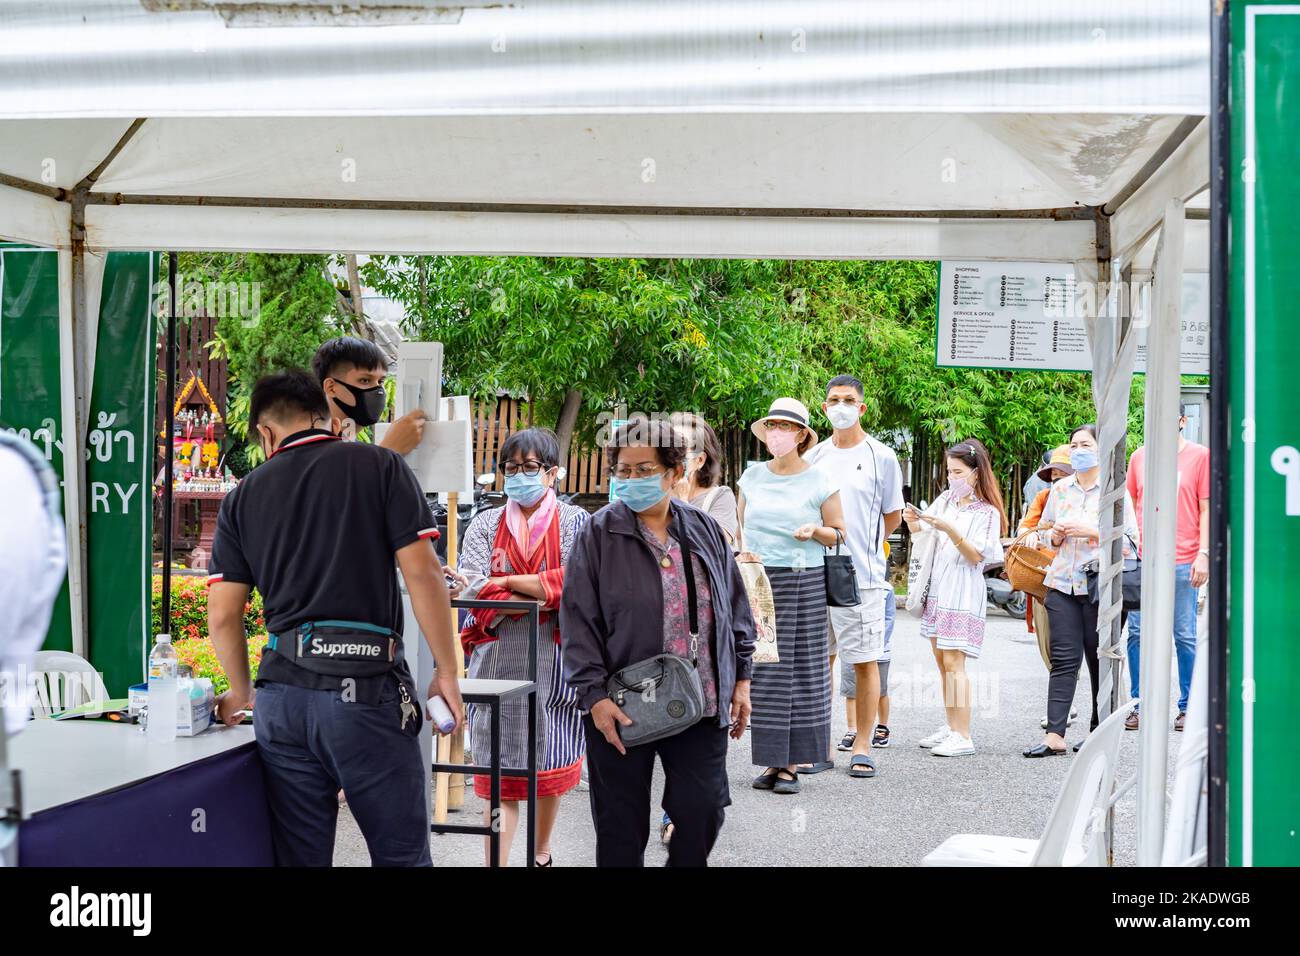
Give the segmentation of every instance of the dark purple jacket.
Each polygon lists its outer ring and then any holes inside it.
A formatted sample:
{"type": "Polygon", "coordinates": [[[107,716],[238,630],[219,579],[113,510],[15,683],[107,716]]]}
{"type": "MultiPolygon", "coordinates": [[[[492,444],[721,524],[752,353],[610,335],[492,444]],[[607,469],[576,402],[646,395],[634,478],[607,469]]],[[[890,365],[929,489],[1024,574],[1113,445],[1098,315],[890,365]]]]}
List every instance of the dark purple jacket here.
{"type": "MultiPolygon", "coordinates": [[[[626,666],[664,652],[662,583],[658,561],[640,534],[635,513],[623,502],[614,502],[598,511],[579,533],[567,559],[560,611],[560,624],[564,673],[585,712],[606,696],[609,676],[626,666]]],[[[685,533],[692,552],[700,557],[709,574],[713,613],[713,653],[718,672],[719,724],[724,727],[730,723],[730,703],[736,680],[751,679],[755,629],[745,587],[724,532],[712,518],[695,507],[674,499],[670,504],[672,519],[669,530],[675,537],[685,533]]]]}

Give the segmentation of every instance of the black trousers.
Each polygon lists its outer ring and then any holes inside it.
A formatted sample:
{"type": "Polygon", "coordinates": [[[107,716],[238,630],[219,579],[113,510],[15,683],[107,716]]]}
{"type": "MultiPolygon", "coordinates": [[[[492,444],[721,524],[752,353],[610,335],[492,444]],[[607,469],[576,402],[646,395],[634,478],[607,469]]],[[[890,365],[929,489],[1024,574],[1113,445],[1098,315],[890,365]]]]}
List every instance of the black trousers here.
{"type": "Polygon", "coordinates": [[[351,811],[364,837],[374,866],[431,866],[427,797],[430,773],[420,755],[418,735],[423,713],[419,710],[403,729],[396,681],[387,682],[376,705],[345,700],[339,690],[310,689],[276,682],[265,682],[257,691],[254,725],[264,772],[276,866],[331,867],[338,813],[338,791],[343,788],[351,811]]]}
{"type": "Polygon", "coordinates": [[[1052,666],[1049,679],[1047,732],[1065,736],[1070,708],[1075,695],[1080,661],[1087,662],[1092,693],[1090,729],[1095,729],[1099,721],[1096,701],[1099,679],[1097,622],[1098,609],[1086,595],[1070,595],[1049,588],[1045,602],[1050,624],[1050,639],[1049,654],[1052,666]]]}
{"type": "Polygon", "coordinates": [[[726,767],[728,730],[710,717],[672,737],[630,748],[624,756],[605,740],[589,715],[583,718],[586,736],[590,802],[596,833],[596,861],[598,867],[642,867],[650,830],[650,801],[655,755],[660,757],[666,780],[662,807],[670,816],[675,829],[669,844],[668,867],[704,867],[724,820],[724,808],[730,804],[726,767]]]}

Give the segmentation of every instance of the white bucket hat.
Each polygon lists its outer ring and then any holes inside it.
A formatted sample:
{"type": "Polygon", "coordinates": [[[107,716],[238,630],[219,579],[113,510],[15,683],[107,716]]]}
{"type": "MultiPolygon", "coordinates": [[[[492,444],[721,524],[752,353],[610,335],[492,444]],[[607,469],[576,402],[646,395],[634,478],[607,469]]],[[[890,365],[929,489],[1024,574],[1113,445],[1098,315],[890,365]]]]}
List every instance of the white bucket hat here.
{"type": "MultiPolygon", "coordinates": [[[[809,425],[809,413],[807,407],[801,402],[792,398],[784,397],[773,400],[767,414],[751,424],[751,431],[761,440],[765,440],[768,419],[783,419],[793,421],[800,425],[810,438],[813,445],[819,440],[816,433],[809,425]]],[[[802,436],[799,443],[803,444],[802,436]]]]}

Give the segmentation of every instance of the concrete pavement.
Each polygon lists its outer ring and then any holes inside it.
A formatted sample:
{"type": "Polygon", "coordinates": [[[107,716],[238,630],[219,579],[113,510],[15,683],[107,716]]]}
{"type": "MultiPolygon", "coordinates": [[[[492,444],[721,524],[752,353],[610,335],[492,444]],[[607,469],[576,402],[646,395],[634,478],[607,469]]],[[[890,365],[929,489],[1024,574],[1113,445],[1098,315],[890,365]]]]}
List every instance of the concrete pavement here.
{"type": "MultiPolygon", "coordinates": [[[[917,746],[917,741],[943,721],[938,676],[928,644],[919,637],[919,623],[901,611],[894,635],[890,678],[892,746],[875,754],[880,774],[871,780],[847,777],[847,755],[836,753],[836,769],[804,778],[802,793],[784,796],[752,789],[749,736],[731,746],[728,765],[733,802],[710,863],[719,866],[815,865],[820,866],[913,866],[952,833],[985,833],[1024,837],[1039,837],[1072,757],[1025,760],[1020,751],[1042,740],[1039,722],[1046,712],[1047,671],[1023,622],[993,610],[989,615],[984,655],[970,666],[974,706],[972,735],[978,752],[973,757],[937,758],[917,746]]],[[[587,793],[577,789],[564,797],[553,843],[555,866],[594,866],[594,840],[587,793]]],[[[431,837],[435,866],[475,866],[483,864],[482,843],[472,836],[446,835],[431,837]]],[[[1116,807],[1115,864],[1134,865],[1136,799],[1131,791],[1116,807]]],[[[344,806],[335,851],[335,865],[367,865],[369,860],[361,835],[344,806]]],[[[652,826],[646,865],[661,865],[667,855],[656,839],[662,776],[657,772],[651,810],[652,826]]],[[[1087,725],[1088,689],[1085,676],[1075,696],[1081,719],[1070,728],[1070,744],[1080,740],[1087,725]]],[[[1125,733],[1120,762],[1120,780],[1135,774],[1137,734],[1125,733]]],[[[452,815],[453,821],[481,822],[483,804],[469,791],[465,810],[452,815]]],[[[846,729],[843,698],[835,696],[832,739],[837,742],[846,729]]],[[[522,829],[512,857],[512,865],[523,864],[522,829]]],[[[1181,737],[1171,731],[1170,766],[1181,737]]]]}

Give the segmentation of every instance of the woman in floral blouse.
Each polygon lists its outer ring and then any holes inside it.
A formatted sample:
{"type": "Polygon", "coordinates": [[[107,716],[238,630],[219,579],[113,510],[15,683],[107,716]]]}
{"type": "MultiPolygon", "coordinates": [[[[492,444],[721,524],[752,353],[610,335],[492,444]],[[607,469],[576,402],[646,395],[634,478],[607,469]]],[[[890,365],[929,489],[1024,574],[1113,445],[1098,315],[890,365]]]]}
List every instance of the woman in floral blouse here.
{"type": "Polygon", "coordinates": [[[967,663],[980,657],[985,633],[986,595],[983,572],[987,564],[1004,560],[1001,536],[1008,529],[1001,491],[986,447],[976,439],[969,439],[946,449],[948,489],[922,514],[910,505],[902,513],[913,535],[913,548],[933,548],[930,577],[916,586],[924,588],[921,636],[929,640],[942,678],[946,719],[944,724],[919,743],[939,757],[971,756],[975,753],[970,730],[971,700],[967,663]]]}
{"type": "MultiPolygon", "coordinates": [[[[1048,591],[1045,603],[1049,617],[1051,670],[1049,680],[1047,733],[1042,743],[1023,752],[1026,757],[1041,757],[1066,754],[1065,733],[1069,711],[1077,686],[1079,663],[1084,660],[1088,667],[1093,698],[1090,731],[1097,726],[1098,657],[1097,606],[1089,599],[1085,566],[1100,556],[1099,510],[1102,494],[1101,472],[1095,425],[1087,424],[1075,429],[1070,438],[1070,461],[1075,473],[1053,483],[1041,522],[1050,525],[1050,546],[1059,549],[1043,580],[1048,591]]],[[[1137,533],[1136,520],[1132,502],[1125,494],[1125,556],[1130,558],[1137,533]]]]}

